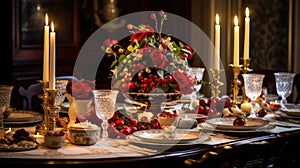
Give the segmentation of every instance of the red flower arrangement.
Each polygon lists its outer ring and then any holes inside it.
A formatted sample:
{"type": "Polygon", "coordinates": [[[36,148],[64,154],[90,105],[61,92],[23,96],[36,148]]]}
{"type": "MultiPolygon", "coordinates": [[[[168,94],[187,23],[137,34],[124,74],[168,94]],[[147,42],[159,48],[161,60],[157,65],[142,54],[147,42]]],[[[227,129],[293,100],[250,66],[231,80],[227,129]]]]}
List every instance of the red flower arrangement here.
{"type": "Polygon", "coordinates": [[[108,40],[101,46],[105,50],[107,54],[116,56],[116,60],[111,64],[112,72],[111,76],[112,80],[112,88],[125,93],[130,92],[145,93],[149,93],[158,88],[162,90],[166,93],[175,93],[188,94],[192,93],[195,80],[192,76],[189,75],[189,69],[188,60],[192,59],[193,51],[189,46],[184,44],[180,41],[172,41],[170,36],[165,35],[161,33],[163,22],[167,19],[167,15],[162,11],[159,12],[160,18],[160,29],[157,28],[157,21],[156,14],[153,12],[150,16],[155,22],[156,33],[150,25],[143,24],[136,26],[128,24],[127,27],[131,33],[130,39],[130,43],[128,46],[124,47],[117,43],[112,43],[116,40],[110,40],[109,47],[107,47],[108,40]]]}
{"type": "Polygon", "coordinates": [[[75,99],[80,100],[91,99],[93,96],[92,90],[95,88],[95,85],[93,81],[87,80],[81,80],[79,81],[75,81],[69,82],[66,89],[67,93],[71,94],[75,99]]]}

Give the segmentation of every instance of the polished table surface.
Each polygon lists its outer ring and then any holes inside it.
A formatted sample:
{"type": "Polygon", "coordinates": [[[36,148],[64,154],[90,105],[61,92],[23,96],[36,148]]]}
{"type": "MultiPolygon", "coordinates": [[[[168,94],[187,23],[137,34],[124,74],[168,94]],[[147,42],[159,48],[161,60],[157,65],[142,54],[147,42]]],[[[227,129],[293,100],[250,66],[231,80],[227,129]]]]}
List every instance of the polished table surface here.
{"type": "MultiPolygon", "coordinates": [[[[162,150],[156,147],[132,143],[131,145],[144,147],[159,150],[155,153],[134,150],[129,147],[114,147],[109,144],[113,139],[103,141],[100,139],[95,145],[89,146],[79,146],[70,144],[67,140],[62,148],[56,149],[49,149],[41,145],[36,149],[26,151],[12,152],[0,152],[0,162],[4,164],[27,164],[39,166],[44,164],[67,165],[79,166],[83,164],[91,167],[99,165],[107,167],[148,167],[159,166],[167,164],[174,167],[184,167],[188,165],[184,162],[188,159],[194,159],[194,161],[201,158],[206,152],[216,151],[216,149],[227,147],[229,146],[233,148],[236,146],[243,144],[248,144],[260,142],[278,141],[279,146],[283,146],[288,137],[295,135],[300,135],[300,124],[291,123],[283,121],[273,120],[270,123],[275,127],[267,131],[255,134],[231,135],[221,133],[213,132],[208,133],[209,138],[196,144],[190,145],[169,147],[162,150]]],[[[271,119],[274,114],[269,114],[269,119],[271,119]]]]}

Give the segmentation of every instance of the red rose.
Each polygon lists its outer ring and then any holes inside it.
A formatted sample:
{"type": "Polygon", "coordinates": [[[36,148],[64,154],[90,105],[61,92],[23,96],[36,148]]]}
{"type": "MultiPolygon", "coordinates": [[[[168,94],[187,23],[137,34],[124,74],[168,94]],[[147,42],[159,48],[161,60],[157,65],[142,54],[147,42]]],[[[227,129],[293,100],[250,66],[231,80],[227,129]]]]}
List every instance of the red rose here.
{"type": "Polygon", "coordinates": [[[73,81],[71,84],[69,89],[68,90],[72,95],[75,99],[87,99],[91,98],[92,94],[93,87],[94,83],[89,81],[73,81]]]}
{"type": "Polygon", "coordinates": [[[136,40],[138,41],[138,42],[146,37],[146,36],[151,35],[154,33],[154,29],[149,25],[144,25],[145,27],[144,29],[135,31],[130,37],[133,44],[135,39],[136,40]]]}
{"type": "Polygon", "coordinates": [[[110,47],[118,42],[117,40],[112,40],[109,38],[105,40],[102,45],[104,48],[110,48],[110,47]]]}
{"type": "Polygon", "coordinates": [[[177,83],[178,83],[181,93],[185,94],[189,94],[192,93],[193,89],[194,82],[193,82],[192,78],[189,77],[186,73],[182,72],[178,69],[177,69],[175,70],[174,70],[172,74],[177,83]]]}
{"type": "Polygon", "coordinates": [[[161,50],[157,49],[154,49],[151,53],[152,62],[155,67],[160,68],[162,69],[168,65],[168,61],[165,55],[163,54],[162,54],[161,50]]]}
{"type": "Polygon", "coordinates": [[[145,46],[139,50],[140,54],[142,54],[144,56],[149,56],[151,54],[152,48],[149,46],[145,46]]]}

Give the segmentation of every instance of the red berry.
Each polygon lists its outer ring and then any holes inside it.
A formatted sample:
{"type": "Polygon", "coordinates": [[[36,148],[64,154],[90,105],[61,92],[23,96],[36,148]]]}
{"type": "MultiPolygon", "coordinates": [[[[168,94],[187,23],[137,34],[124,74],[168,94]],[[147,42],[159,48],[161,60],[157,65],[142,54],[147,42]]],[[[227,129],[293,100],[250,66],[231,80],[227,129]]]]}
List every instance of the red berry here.
{"type": "Polygon", "coordinates": [[[124,121],[120,119],[119,119],[115,121],[116,126],[123,126],[124,125],[124,121]]]}
{"type": "Polygon", "coordinates": [[[133,91],[135,88],[135,83],[134,82],[130,82],[129,81],[128,86],[129,91],[133,91]]]}
{"type": "Polygon", "coordinates": [[[257,114],[258,117],[263,117],[267,114],[267,110],[262,108],[262,109],[259,110],[257,114]]]}
{"type": "Polygon", "coordinates": [[[132,126],[136,126],[138,122],[138,120],[134,118],[132,118],[131,117],[130,122],[132,126]]]}
{"type": "Polygon", "coordinates": [[[203,106],[199,105],[200,106],[196,106],[196,108],[195,112],[198,114],[205,114],[205,108],[203,106]]]}
{"type": "Polygon", "coordinates": [[[206,100],[202,98],[199,100],[199,105],[205,107],[206,105],[206,100]]]}
{"type": "Polygon", "coordinates": [[[216,107],[216,100],[213,98],[209,98],[208,101],[207,105],[211,108],[212,108],[212,109],[216,107]]]}
{"type": "Polygon", "coordinates": [[[237,117],[234,121],[233,124],[235,126],[244,126],[246,122],[245,122],[244,118],[237,117]]]}

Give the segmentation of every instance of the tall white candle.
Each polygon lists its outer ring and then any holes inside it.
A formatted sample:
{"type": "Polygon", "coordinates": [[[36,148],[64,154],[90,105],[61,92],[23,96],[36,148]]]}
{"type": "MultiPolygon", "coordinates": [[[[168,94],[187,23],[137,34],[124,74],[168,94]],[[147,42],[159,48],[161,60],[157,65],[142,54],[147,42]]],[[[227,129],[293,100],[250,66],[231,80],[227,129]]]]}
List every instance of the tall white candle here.
{"type": "Polygon", "coordinates": [[[43,82],[49,82],[49,30],[48,19],[48,15],[46,12],[45,16],[45,20],[44,33],[44,38],[43,55],[43,82]]]}
{"type": "Polygon", "coordinates": [[[249,38],[250,32],[250,22],[249,13],[249,9],[247,6],[246,10],[245,25],[245,30],[244,45],[244,53],[243,58],[247,60],[248,58],[249,60],[249,47],[250,43],[249,45],[250,36],[249,38]]]}
{"type": "Polygon", "coordinates": [[[237,66],[238,64],[239,66],[239,32],[238,19],[236,15],[234,18],[234,26],[235,24],[234,29],[234,46],[233,55],[234,53],[233,61],[233,65],[237,66]]]}
{"type": "Polygon", "coordinates": [[[216,18],[215,33],[215,50],[216,50],[214,62],[214,68],[215,70],[219,70],[220,64],[219,66],[220,62],[219,64],[220,60],[220,29],[219,20],[219,16],[220,15],[216,14],[216,18]]]}
{"type": "Polygon", "coordinates": [[[51,25],[50,40],[50,67],[49,84],[49,88],[50,90],[54,90],[55,88],[55,69],[56,53],[55,55],[56,51],[55,40],[54,23],[52,22],[51,21],[51,25]]]}

